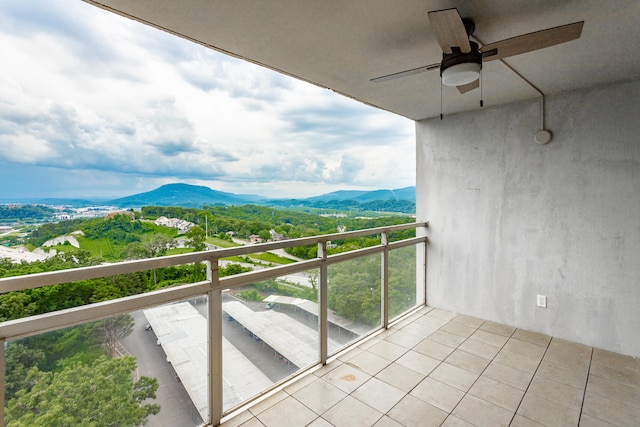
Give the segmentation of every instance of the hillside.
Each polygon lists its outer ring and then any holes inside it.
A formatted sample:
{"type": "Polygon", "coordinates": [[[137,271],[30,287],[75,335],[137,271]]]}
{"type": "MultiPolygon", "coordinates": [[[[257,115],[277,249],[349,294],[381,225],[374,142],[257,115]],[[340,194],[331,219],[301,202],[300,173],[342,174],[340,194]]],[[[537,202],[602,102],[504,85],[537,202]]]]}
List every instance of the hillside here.
{"type": "Polygon", "coordinates": [[[201,207],[207,205],[235,205],[258,202],[261,198],[260,196],[248,195],[240,195],[218,191],[204,186],[199,186],[177,183],[164,185],[151,191],[112,200],[107,203],[124,208],[147,206],[153,205],[160,206],[201,207]]]}

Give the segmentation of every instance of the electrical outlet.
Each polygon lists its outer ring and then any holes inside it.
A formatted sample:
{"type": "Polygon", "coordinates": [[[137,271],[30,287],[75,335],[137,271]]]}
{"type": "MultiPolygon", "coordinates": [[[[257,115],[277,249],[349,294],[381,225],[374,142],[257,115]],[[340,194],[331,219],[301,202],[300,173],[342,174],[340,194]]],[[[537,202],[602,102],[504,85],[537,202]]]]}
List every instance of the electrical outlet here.
{"type": "Polygon", "coordinates": [[[544,295],[537,295],[537,306],[542,308],[546,308],[547,306],[547,297],[544,295]]]}

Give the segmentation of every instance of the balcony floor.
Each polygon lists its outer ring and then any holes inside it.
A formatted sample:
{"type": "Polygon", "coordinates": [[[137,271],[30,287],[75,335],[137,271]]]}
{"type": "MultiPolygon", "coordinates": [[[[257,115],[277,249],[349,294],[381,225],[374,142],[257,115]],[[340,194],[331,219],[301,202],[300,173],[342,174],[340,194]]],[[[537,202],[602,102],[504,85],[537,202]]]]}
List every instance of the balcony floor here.
{"type": "Polygon", "coordinates": [[[551,337],[429,307],[425,307],[392,327],[222,424],[226,427],[291,426],[457,426],[635,426],[640,425],[640,360],[551,337]]]}

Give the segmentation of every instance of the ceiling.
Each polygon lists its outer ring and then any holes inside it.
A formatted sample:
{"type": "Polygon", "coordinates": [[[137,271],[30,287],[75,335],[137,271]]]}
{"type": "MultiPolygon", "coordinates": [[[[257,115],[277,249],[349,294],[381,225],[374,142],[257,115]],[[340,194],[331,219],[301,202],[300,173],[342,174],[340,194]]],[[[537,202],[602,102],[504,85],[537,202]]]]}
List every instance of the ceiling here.
{"type": "MultiPolygon", "coordinates": [[[[427,15],[428,11],[457,7],[461,16],[473,18],[476,24],[475,36],[481,43],[490,43],[523,34],[578,21],[585,21],[581,39],[509,58],[504,61],[546,95],[640,78],[640,2],[633,0],[602,1],[512,0],[444,1],[422,0],[282,0],[278,1],[250,0],[85,0],[92,4],[162,29],[217,50],[267,67],[329,89],[360,101],[415,120],[439,116],[442,107],[443,114],[479,109],[481,91],[477,89],[462,95],[454,88],[441,86],[437,70],[375,84],[369,79],[438,62],[441,58],[441,50],[434,37],[427,15]]],[[[499,60],[483,64],[482,93],[485,107],[538,97],[538,92],[499,60]]]]}

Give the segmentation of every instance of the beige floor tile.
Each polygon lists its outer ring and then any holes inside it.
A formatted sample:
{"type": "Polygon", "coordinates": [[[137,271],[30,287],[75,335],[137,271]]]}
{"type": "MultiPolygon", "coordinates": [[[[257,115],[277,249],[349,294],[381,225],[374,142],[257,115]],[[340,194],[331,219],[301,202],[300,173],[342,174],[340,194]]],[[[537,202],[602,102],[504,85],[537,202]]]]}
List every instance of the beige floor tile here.
{"type": "Polygon", "coordinates": [[[503,347],[506,342],[507,342],[509,338],[502,335],[497,334],[482,330],[476,330],[470,337],[471,339],[475,339],[484,343],[492,345],[496,347],[503,347]]]}
{"type": "Polygon", "coordinates": [[[517,414],[516,414],[512,422],[509,427],[543,427],[545,426],[534,421],[517,414]]]}
{"type": "Polygon", "coordinates": [[[351,394],[352,396],[382,413],[386,413],[394,406],[405,396],[405,392],[390,385],[389,384],[374,377],[365,383],[351,394]]]}
{"type": "Polygon", "coordinates": [[[448,323],[442,326],[440,330],[454,334],[462,337],[467,338],[476,331],[476,329],[459,323],[452,322],[448,322],[448,323]]]}
{"type": "Polygon", "coordinates": [[[331,371],[343,365],[343,362],[340,361],[336,359],[316,370],[312,373],[316,376],[321,377],[325,375],[331,371]]]}
{"type": "Polygon", "coordinates": [[[611,424],[591,416],[583,413],[580,418],[580,422],[579,426],[582,427],[617,427],[613,424],[611,424]]]}
{"type": "Polygon", "coordinates": [[[366,350],[362,347],[358,347],[340,355],[337,359],[342,362],[346,362],[350,360],[356,356],[366,350]]]}
{"type": "Polygon", "coordinates": [[[549,345],[549,349],[557,350],[565,352],[574,353],[587,358],[591,358],[591,356],[593,349],[592,347],[572,342],[562,339],[553,337],[549,345]]]}
{"type": "Polygon", "coordinates": [[[425,315],[416,320],[414,323],[428,327],[433,328],[439,328],[446,324],[448,320],[441,319],[436,317],[425,315]]]}
{"type": "Polygon", "coordinates": [[[490,332],[509,337],[513,334],[516,328],[501,324],[489,321],[485,321],[478,329],[490,332]]]}
{"type": "Polygon", "coordinates": [[[544,356],[544,360],[563,367],[580,372],[589,371],[590,357],[575,353],[561,351],[549,348],[544,356]]]}
{"type": "Polygon", "coordinates": [[[464,342],[467,338],[444,331],[440,329],[429,336],[430,340],[455,348],[464,342]]]}
{"type": "Polygon", "coordinates": [[[444,310],[436,308],[435,308],[426,315],[434,317],[444,320],[448,321],[456,317],[456,314],[449,311],[444,310]]]}
{"type": "Polygon", "coordinates": [[[523,355],[529,357],[541,359],[544,355],[547,349],[546,347],[541,346],[517,339],[511,337],[504,346],[503,349],[509,351],[523,355]]]}
{"type": "Polygon", "coordinates": [[[407,395],[393,408],[389,411],[387,415],[394,420],[406,427],[436,427],[441,425],[447,416],[448,413],[411,395],[407,395]]]}
{"type": "Polygon", "coordinates": [[[372,408],[354,397],[348,396],[322,415],[322,417],[336,427],[371,426],[375,424],[384,414],[372,408]]]}
{"type": "Polygon", "coordinates": [[[411,348],[424,339],[420,337],[401,330],[400,330],[384,339],[387,341],[407,348],[411,348]]]}
{"type": "Polygon", "coordinates": [[[446,412],[451,412],[464,396],[464,392],[453,387],[428,377],[427,377],[412,390],[410,394],[446,412]]]}
{"type": "Polygon", "coordinates": [[[425,378],[425,375],[420,374],[416,371],[396,363],[392,363],[376,375],[377,378],[407,393],[413,389],[417,384],[425,378]]]}
{"type": "Polygon", "coordinates": [[[566,407],[557,403],[528,394],[526,394],[517,412],[520,415],[527,418],[549,427],[554,427],[577,426],[580,413],[580,409],[566,407]]]}
{"type": "Polygon", "coordinates": [[[551,337],[543,334],[524,330],[520,329],[516,329],[512,336],[512,338],[518,339],[545,347],[547,347],[551,341],[551,337]]]}
{"type": "Polygon", "coordinates": [[[508,426],[514,414],[513,412],[483,400],[471,395],[467,394],[453,411],[453,415],[471,423],[475,426],[480,427],[485,427],[508,426]]]}
{"type": "Polygon", "coordinates": [[[240,427],[264,427],[264,423],[263,425],[258,419],[254,417],[242,424],[241,425],[240,427]]]}
{"type": "Polygon", "coordinates": [[[593,375],[590,374],[587,385],[587,390],[594,394],[618,401],[624,404],[638,408],[640,408],[640,382],[635,385],[636,386],[623,383],[606,378],[593,375]]]}
{"type": "Polygon", "coordinates": [[[298,427],[308,424],[318,417],[315,413],[293,397],[288,397],[280,402],[257,415],[258,420],[267,427],[298,427]]]}
{"type": "Polygon", "coordinates": [[[387,366],[392,362],[389,360],[368,351],[363,351],[347,362],[346,363],[351,365],[372,376],[376,374],[387,366]]]}
{"type": "Polygon", "coordinates": [[[594,361],[591,365],[589,372],[589,375],[602,377],[625,384],[633,386],[640,384],[640,372],[638,372],[620,367],[615,365],[607,365],[603,363],[594,361]]]}
{"type": "Polygon", "coordinates": [[[594,349],[592,358],[594,362],[603,364],[611,367],[615,367],[636,372],[640,372],[640,358],[636,358],[600,349],[594,349]]]}
{"type": "Polygon", "coordinates": [[[444,360],[450,364],[469,371],[480,375],[489,364],[491,360],[460,350],[455,350],[444,360]]]}
{"type": "Polygon", "coordinates": [[[376,336],[365,340],[364,342],[360,343],[357,347],[364,350],[368,350],[369,348],[382,341],[382,339],[376,336]]]}
{"type": "Polygon", "coordinates": [[[475,427],[474,425],[457,417],[453,415],[449,415],[441,427],[475,427]]]}
{"type": "Polygon", "coordinates": [[[458,314],[457,316],[450,320],[453,322],[460,323],[467,326],[478,329],[484,322],[484,320],[475,317],[464,315],[458,314]]]}
{"type": "Polygon", "coordinates": [[[238,414],[237,414],[221,423],[219,427],[238,427],[254,418],[252,414],[247,410],[245,410],[238,414]]]}
{"type": "Polygon", "coordinates": [[[485,377],[480,377],[474,384],[468,393],[488,402],[495,404],[512,412],[516,411],[521,401],[524,394],[524,391],[518,389],[485,377]]]}
{"type": "Polygon", "coordinates": [[[381,340],[369,348],[368,351],[379,356],[391,361],[394,361],[409,350],[405,347],[401,346],[385,340],[381,340]]]}
{"type": "Polygon", "coordinates": [[[333,427],[333,425],[324,419],[320,417],[318,418],[317,418],[311,423],[306,426],[307,427],[333,427]]]}
{"type": "Polygon", "coordinates": [[[411,323],[413,324],[408,325],[401,330],[408,333],[409,333],[423,339],[427,337],[437,330],[439,329],[434,326],[426,326],[415,323],[411,323]]]}
{"type": "MultiPolygon", "coordinates": [[[[253,405],[249,410],[254,416],[273,406],[283,400],[290,396],[286,391],[278,391],[278,392],[259,402],[253,405]]],[[[315,376],[311,376],[312,378],[316,378],[315,376]]]]}
{"type": "Polygon", "coordinates": [[[587,382],[588,370],[572,370],[549,362],[543,359],[535,375],[537,377],[578,388],[584,388],[587,382]]]}
{"type": "Polygon", "coordinates": [[[375,423],[373,427],[403,427],[402,424],[401,424],[396,421],[385,415],[379,420],[375,423]]]}
{"type": "Polygon", "coordinates": [[[585,397],[583,408],[583,413],[618,426],[636,426],[640,424],[640,408],[630,406],[614,400],[596,394],[587,390],[585,397]]]}
{"type": "Polygon", "coordinates": [[[312,374],[308,374],[299,378],[298,378],[293,382],[288,385],[283,390],[289,394],[292,394],[312,382],[318,379],[318,376],[312,374]]]}
{"type": "Polygon", "coordinates": [[[482,357],[489,359],[493,359],[497,355],[501,348],[473,339],[474,338],[469,338],[458,347],[458,349],[482,357]]]}
{"type": "Polygon", "coordinates": [[[454,348],[432,341],[427,338],[413,347],[413,350],[418,352],[429,356],[441,361],[447,358],[454,350],[454,348]]]}
{"type": "Polygon", "coordinates": [[[533,376],[533,372],[526,372],[503,364],[495,361],[492,361],[482,374],[482,376],[498,381],[505,384],[523,391],[527,389],[533,376]]]}
{"type": "Polygon", "coordinates": [[[330,384],[321,378],[309,384],[292,395],[292,396],[319,415],[323,413],[331,407],[347,396],[347,393],[330,384]]]}
{"type": "Polygon", "coordinates": [[[427,375],[435,369],[441,362],[436,359],[430,357],[417,352],[411,350],[399,358],[396,362],[401,365],[413,370],[423,375],[427,375]]]}
{"type": "Polygon", "coordinates": [[[322,378],[326,381],[347,393],[350,393],[370,379],[370,375],[354,367],[347,364],[342,364],[342,365],[326,374],[322,378]]]}
{"type": "Polygon", "coordinates": [[[446,363],[442,363],[428,376],[465,392],[469,389],[478,378],[478,374],[476,374],[446,363]]]}
{"type": "Polygon", "coordinates": [[[527,392],[528,395],[536,396],[540,398],[549,400],[567,407],[581,409],[584,393],[584,387],[580,388],[576,388],[549,380],[535,376],[532,381],[527,392]]]}
{"type": "Polygon", "coordinates": [[[498,353],[494,359],[494,361],[504,364],[511,367],[533,374],[536,370],[541,362],[541,358],[533,358],[516,353],[511,352],[506,350],[503,350],[498,353]]]}

